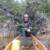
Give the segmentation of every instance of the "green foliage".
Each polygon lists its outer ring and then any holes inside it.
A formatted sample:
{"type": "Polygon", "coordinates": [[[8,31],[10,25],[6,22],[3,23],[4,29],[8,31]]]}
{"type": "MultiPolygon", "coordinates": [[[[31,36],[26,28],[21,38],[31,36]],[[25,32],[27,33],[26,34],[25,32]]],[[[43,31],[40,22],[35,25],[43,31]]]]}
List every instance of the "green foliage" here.
{"type": "Polygon", "coordinates": [[[13,12],[14,12],[14,14],[20,13],[19,14],[23,11],[24,11],[25,7],[24,8],[25,4],[24,2],[20,3],[19,4],[16,0],[16,2],[13,0],[0,0],[0,4],[4,5],[5,6],[13,12]]]}
{"type": "MultiPolygon", "coordinates": [[[[24,14],[25,10],[26,3],[22,1],[22,3],[19,3],[17,1],[16,2],[14,0],[0,0],[0,4],[3,5],[3,7],[6,7],[6,9],[7,9],[13,13],[14,13],[14,15],[17,15],[19,17],[19,15],[21,15],[24,14]],[[21,12],[23,12],[21,13],[21,12]],[[17,14],[18,14],[18,15],[17,14]]],[[[0,10],[0,17],[2,13],[2,16],[5,16],[3,15],[5,12],[3,12],[0,10]]],[[[2,18],[4,18],[2,17],[2,18]]],[[[4,20],[5,20],[5,19],[4,20]]]]}
{"type": "Polygon", "coordinates": [[[50,16],[50,2],[49,4],[48,0],[41,0],[41,5],[40,3],[39,11],[47,14],[47,16],[50,16]]]}
{"type": "MultiPolygon", "coordinates": [[[[17,13],[18,15],[23,15],[25,13],[25,11],[28,11],[29,13],[32,16],[36,10],[39,10],[39,12],[43,12],[43,13],[46,13],[47,15],[50,16],[50,3],[48,3],[48,0],[41,0],[40,5],[38,6],[38,4],[37,3],[33,3],[34,0],[25,0],[25,1],[21,0],[22,3],[20,3],[17,1],[15,2],[14,0],[0,0],[0,4],[2,4],[3,5],[3,7],[5,7],[14,13],[15,16],[17,13]],[[27,6],[31,6],[29,7],[30,9],[28,9],[26,10],[26,8],[27,6]],[[29,3],[30,5],[26,4],[29,3]],[[32,9],[32,10],[29,10],[32,9]],[[33,4],[32,4],[33,3],[33,4]]],[[[0,11],[1,12],[1,14],[4,12],[0,11]]],[[[38,1],[39,2],[39,1],[38,1]]],[[[4,15],[3,15],[4,16],[4,15]]],[[[19,17],[19,16],[18,16],[19,17]]]]}

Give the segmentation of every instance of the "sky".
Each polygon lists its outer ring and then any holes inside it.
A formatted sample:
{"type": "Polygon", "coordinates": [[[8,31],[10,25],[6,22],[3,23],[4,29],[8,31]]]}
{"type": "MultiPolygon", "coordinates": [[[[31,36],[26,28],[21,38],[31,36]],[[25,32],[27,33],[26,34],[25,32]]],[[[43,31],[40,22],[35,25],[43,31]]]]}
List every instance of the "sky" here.
{"type": "Polygon", "coordinates": [[[15,2],[18,1],[20,3],[22,3],[22,1],[25,2],[25,0],[14,0],[15,2]]]}

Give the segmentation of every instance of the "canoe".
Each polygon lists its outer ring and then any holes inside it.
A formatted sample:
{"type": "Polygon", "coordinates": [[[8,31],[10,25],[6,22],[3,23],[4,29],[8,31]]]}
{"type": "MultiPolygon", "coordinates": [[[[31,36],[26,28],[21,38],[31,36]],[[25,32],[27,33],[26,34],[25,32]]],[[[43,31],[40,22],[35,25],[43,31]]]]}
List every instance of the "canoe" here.
{"type": "MultiPolygon", "coordinates": [[[[47,50],[47,49],[44,44],[41,43],[35,36],[31,35],[32,39],[33,46],[27,47],[23,47],[23,50],[47,50]]],[[[13,41],[8,44],[4,50],[20,50],[21,47],[21,43],[19,35],[18,37],[16,37],[13,41]],[[15,44],[15,48],[13,45],[15,44]],[[14,41],[14,44],[13,43],[14,41]]]]}

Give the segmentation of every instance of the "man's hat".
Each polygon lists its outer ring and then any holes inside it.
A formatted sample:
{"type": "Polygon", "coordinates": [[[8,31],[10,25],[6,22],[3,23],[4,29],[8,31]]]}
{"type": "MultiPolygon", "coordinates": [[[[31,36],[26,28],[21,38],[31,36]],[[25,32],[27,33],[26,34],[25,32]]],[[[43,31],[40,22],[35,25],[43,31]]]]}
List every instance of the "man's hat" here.
{"type": "Polygon", "coordinates": [[[29,17],[28,14],[25,14],[24,17],[29,17]]]}

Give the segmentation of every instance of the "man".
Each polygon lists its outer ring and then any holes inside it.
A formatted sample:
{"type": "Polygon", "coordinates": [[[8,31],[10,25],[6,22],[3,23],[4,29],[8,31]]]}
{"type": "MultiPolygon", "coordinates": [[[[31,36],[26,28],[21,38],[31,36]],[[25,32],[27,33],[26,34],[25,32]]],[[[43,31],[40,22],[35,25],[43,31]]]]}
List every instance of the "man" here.
{"type": "Polygon", "coordinates": [[[30,31],[31,31],[29,27],[31,27],[32,23],[32,22],[28,14],[25,14],[23,17],[23,24],[26,29],[23,31],[25,31],[24,35],[27,37],[31,36],[30,35],[30,31]],[[28,32],[28,30],[29,30],[29,31],[28,32]]]}

